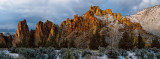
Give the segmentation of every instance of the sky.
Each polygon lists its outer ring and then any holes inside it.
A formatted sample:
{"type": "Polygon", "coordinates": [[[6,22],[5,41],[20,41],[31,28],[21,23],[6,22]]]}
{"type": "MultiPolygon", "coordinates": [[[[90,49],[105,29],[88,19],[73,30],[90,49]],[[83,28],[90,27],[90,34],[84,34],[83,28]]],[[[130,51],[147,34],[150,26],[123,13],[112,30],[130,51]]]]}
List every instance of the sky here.
{"type": "Polygon", "coordinates": [[[112,11],[118,13],[122,13],[123,16],[135,14],[137,12],[145,8],[157,5],[160,5],[160,0],[0,0],[0,32],[15,32],[17,28],[18,22],[24,19],[26,19],[27,23],[29,27],[29,29],[35,29],[38,21],[42,21],[44,22],[47,20],[49,20],[56,24],[60,25],[62,21],[66,20],[66,18],[73,18],[75,14],[82,15],[90,9],[88,8],[92,5],[94,6],[98,6],[103,10],[108,9],[112,9],[112,11]]]}

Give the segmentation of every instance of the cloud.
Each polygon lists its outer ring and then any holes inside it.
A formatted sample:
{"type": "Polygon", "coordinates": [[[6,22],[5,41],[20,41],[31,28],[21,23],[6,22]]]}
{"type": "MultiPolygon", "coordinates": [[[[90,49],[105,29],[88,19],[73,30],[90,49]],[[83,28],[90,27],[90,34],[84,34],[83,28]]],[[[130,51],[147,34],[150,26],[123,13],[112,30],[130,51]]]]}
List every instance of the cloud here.
{"type": "Polygon", "coordinates": [[[73,18],[75,14],[82,15],[90,9],[88,8],[92,5],[97,5],[102,9],[107,9],[109,8],[113,10],[113,12],[120,13],[122,13],[122,15],[128,15],[133,14],[138,11],[144,8],[152,6],[159,4],[160,4],[160,1],[158,0],[0,0],[0,29],[3,28],[12,29],[16,29],[18,24],[18,21],[25,19],[27,20],[29,28],[34,29],[35,29],[36,25],[36,23],[40,20],[44,22],[45,21],[48,19],[49,20],[56,24],[59,24],[67,18],[73,18]],[[11,26],[7,25],[9,24],[13,26],[11,26]]]}
{"type": "MultiPolygon", "coordinates": [[[[84,0],[0,0],[0,22],[6,23],[8,24],[9,23],[14,24],[16,30],[16,26],[18,25],[18,21],[25,19],[27,19],[29,26],[29,27],[34,28],[35,28],[36,24],[39,20],[44,21],[48,20],[47,19],[57,24],[59,24],[64,20],[67,18],[73,18],[73,15],[76,14],[81,14],[85,12],[89,9],[90,5],[84,0]],[[34,25],[35,26],[30,26],[30,24],[34,25]],[[81,11],[76,11],[76,10],[80,10],[81,11]],[[79,12],[81,13],[76,13],[79,12]]],[[[14,27],[10,27],[6,26],[6,24],[0,24],[1,25],[0,28],[8,28],[12,29],[14,27]]]]}
{"type": "Polygon", "coordinates": [[[160,1],[158,0],[142,0],[142,2],[134,7],[139,8],[140,8],[140,9],[149,7],[160,4],[160,1]]]}
{"type": "Polygon", "coordinates": [[[132,7],[132,13],[135,13],[145,8],[152,7],[150,6],[160,5],[160,0],[142,0],[140,3],[132,7]]]}

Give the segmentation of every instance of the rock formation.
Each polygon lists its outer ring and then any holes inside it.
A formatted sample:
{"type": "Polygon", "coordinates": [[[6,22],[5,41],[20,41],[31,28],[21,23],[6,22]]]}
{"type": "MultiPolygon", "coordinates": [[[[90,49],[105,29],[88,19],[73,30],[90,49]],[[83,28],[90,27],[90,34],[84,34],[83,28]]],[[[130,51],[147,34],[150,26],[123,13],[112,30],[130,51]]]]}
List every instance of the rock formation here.
{"type": "Polygon", "coordinates": [[[112,10],[110,9],[106,9],[106,12],[111,15],[112,15],[112,10]]]}
{"type": "Polygon", "coordinates": [[[58,25],[53,24],[51,28],[50,33],[48,39],[49,41],[51,37],[55,38],[58,43],[58,39],[60,38],[60,33],[58,25]]]}
{"type": "Polygon", "coordinates": [[[29,39],[29,30],[26,20],[22,20],[24,21],[19,21],[18,26],[16,32],[14,36],[14,39],[12,43],[15,48],[16,44],[18,44],[20,42],[22,41],[20,40],[29,39]]]}
{"type": "Polygon", "coordinates": [[[2,33],[0,33],[0,45],[2,45],[5,46],[6,42],[5,40],[7,40],[4,38],[4,35],[2,33]],[[4,45],[3,45],[4,44],[4,45]]]}
{"type": "Polygon", "coordinates": [[[53,24],[52,22],[47,20],[45,23],[44,23],[40,21],[38,22],[36,27],[35,34],[35,41],[36,47],[39,43],[43,43],[48,39],[50,32],[51,29],[53,24]]]}
{"type": "MultiPolygon", "coordinates": [[[[111,9],[102,10],[97,6],[91,6],[89,11],[88,11],[83,15],[82,16],[74,15],[74,18],[72,19],[67,18],[67,19],[60,24],[60,27],[52,22],[47,20],[46,22],[39,21],[36,26],[36,28],[35,30],[31,30],[29,31],[26,21],[27,20],[20,21],[18,25],[17,30],[14,36],[14,39],[12,43],[15,44],[12,46],[15,46],[24,39],[33,39],[33,43],[38,47],[39,46],[45,46],[47,40],[55,39],[59,44],[57,44],[61,46],[61,42],[63,46],[64,45],[66,44],[63,44],[63,40],[66,40],[67,44],[68,44],[67,40],[72,41],[76,42],[75,47],[80,48],[88,48],[91,38],[97,32],[99,37],[100,35],[101,39],[104,39],[108,42],[106,43],[110,42],[110,38],[112,39],[116,39],[112,37],[118,36],[116,37],[117,41],[116,41],[117,43],[119,38],[120,39],[121,38],[121,34],[125,31],[129,32],[130,33],[134,33],[134,35],[138,34],[133,32],[136,31],[142,31],[142,33],[146,32],[142,29],[142,27],[139,23],[133,22],[130,21],[130,18],[127,18],[121,15],[121,13],[113,13],[111,9]],[[107,37],[107,39],[104,38],[107,37]]],[[[4,39],[2,37],[2,39],[0,38],[1,41],[5,43],[4,39]]],[[[99,42],[101,42],[100,40],[99,42]]]]}

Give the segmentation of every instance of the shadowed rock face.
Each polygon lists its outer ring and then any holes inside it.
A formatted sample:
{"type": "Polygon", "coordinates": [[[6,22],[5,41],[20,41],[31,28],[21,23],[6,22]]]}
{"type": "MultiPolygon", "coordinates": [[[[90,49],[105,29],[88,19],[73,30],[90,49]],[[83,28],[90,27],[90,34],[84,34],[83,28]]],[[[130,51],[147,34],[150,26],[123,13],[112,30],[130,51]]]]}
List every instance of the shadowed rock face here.
{"type": "MultiPolygon", "coordinates": [[[[59,32],[59,28],[58,25],[53,24],[52,22],[47,20],[45,23],[44,23],[40,21],[38,22],[36,26],[36,30],[30,30],[29,32],[28,24],[27,26],[26,20],[22,20],[24,21],[19,21],[19,23],[17,29],[17,30],[14,36],[14,40],[12,42],[14,48],[16,45],[17,44],[21,42],[22,42],[23,39],[35,41],[33,42],[37,47],[40,42],[42,43],[46,41],[47,41],[48,38],[52,36],[59,38],[56,36],[60,36],[59,32]]],[[[2,41],[4,42],[5,41],[1,40],[2,41]]]]}
{"type": "Polygon", "coordinates": [[[49,35],[48,39],[49,41],[51,37],[55,38],[57,40],[57,42],[60,36],[60,30],[58,26],[59,25],[52,24],[52,25],[49,35]]]}
{"type": "Polygon", "coordinates": [[[13,46],[16,46],[17,42],[18,43],[23,39],[29,39],[29,30],[26,20],[22,20],[24,21],[19,21],[18,26],[16,32],[14,36],[14,39],[12,43],[13,43],[13,46]]]}
{"type": "Polygon", "coordinates": [[[0,34],[0,44],[6,44],[6,42],[3,34],[1,32],[0,34]]]}
{"type": "Polygon", "coordinates": [[[3,35],[3,33],[0,33],[0,48],[8,48],[12,47],[12,44],[13,36],[9,34],[6,35],[8,36],[3,35]]]}
{"type": "Polygon", "coordinates": [[[42,42],[48,39],[50,32],[51,28],[53,24],[52,22],[47,20],[45,23],[44,23],[40,21],[38,22],[36,27],[35,34],[35,41],[36,39],[35,43],[37,46],[39,42],[42,42]]]}

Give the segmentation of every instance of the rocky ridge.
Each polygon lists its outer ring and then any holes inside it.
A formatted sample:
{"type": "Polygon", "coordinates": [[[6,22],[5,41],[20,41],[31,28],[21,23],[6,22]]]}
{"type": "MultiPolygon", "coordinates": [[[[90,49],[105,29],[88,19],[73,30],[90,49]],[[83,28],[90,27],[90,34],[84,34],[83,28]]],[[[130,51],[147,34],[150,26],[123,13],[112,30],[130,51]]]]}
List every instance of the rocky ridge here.
{"type": "MultiPolygon", "coordinates": [[[[136,41],[139,33],[141,34],[144,39],[144,40],[148,41],[147,45],[145,46],[149,46],[150,45],[150,41],[157,36],[153,35],[154,34],[149,33],[143,29],[141,24],[137,22],[132,22],[130,18],[122,16],[121,13],[113,13],[111,9],[102,10],[97,6],[91,6],[89,11],[88,11],[83,15],[82,16],[74,15],[74,19],[70,19],[68,18],[60,24],[60,26],[57,25],[48,20],[45,22],[39,21],[36,26],[36,29],[34,30],[29,30],[26,20],[20,21],[18,25],[17,30],[14,36],[14,41],[13,39],[12,43],[14,47],[24,40],[33,40],[32,43],[34,43],[36,47],[41,46],[45,46],[45,45],[47,41],[52,39],[57,40],[55,41],[59,43],[56,45],[60,45],[57,47],[64,46],[65,46],[65,42],[67,46],[67,43],[72,41],[76,43],[77,44],[74,44],[76,48],[90,48],[88,45],[90,44],[91,40],[94,36],[94,35],[98,35],[99,37],[100,38],[104,38],[103,40],[110,45],[112,44],[116,47],[118,47],[118,43],[121,38],[122,38],[122,34],[125,32],[127,32],[133,35],[134,36],[134,40],[136,41]],[[114,43],[110,43],[113,39],[114,43]]],[[[97,41],[98,43],[102,43],[101,41],[97,41]]],[[[2,38],[2,42],[4,42],[3,40],[2,38]]],[[[98,39],[100,40],[102,39],[98,39]]]]}

